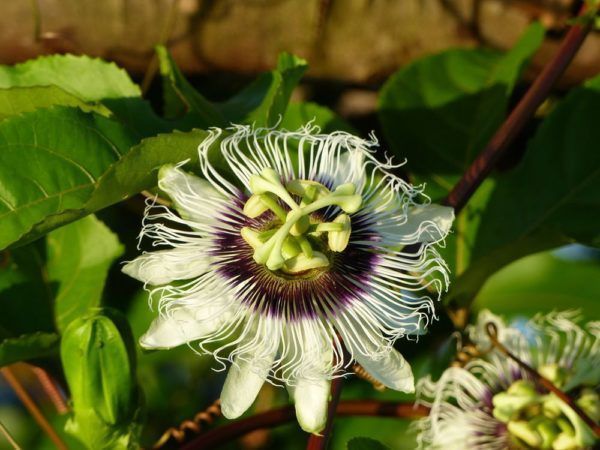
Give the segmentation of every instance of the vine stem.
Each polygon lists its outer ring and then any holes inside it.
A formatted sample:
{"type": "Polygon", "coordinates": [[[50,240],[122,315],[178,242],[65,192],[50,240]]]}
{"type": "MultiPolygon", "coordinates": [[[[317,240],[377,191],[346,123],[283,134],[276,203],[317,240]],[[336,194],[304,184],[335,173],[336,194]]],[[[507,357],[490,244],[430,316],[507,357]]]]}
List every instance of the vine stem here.
{"type": "Polygon", "coordinates": [[[67,450],[67,446],[53,428],[29,394],[22,385],[9,367],[2,367],[0,371],[17,396],[34,419],[59,450],[67,450]]]}
{"type": "MultiPolygon", "coordinates": [[[[505,154],[509,147],[545,99],[556,82],[564,72],[581,46],[591,28],[591,24],[575,24],[569,30],[552,60],[547,64],[520,101],[493,136],[485,148],[465,172],[444,201],[446,205],[454,207],[456,214],[463,208],[480,185],[491,172],[500,158],[505,154]]],[[[583,17],[587,10],[584,3],[579,12],[578,17],[583,17]]]]}
{"type": "Polygon", "coordinates": [[[28,365],[38,380],[44,391],[56,409],[58,414],[63,415],[69,412],[69,407],[64,397],[63,393],[58,384],[48,373],[47,371],[38,366],[28,365]]]}
{"type": "Polygon", "coordinates": [[[327,446],[328,441],[330,437],[333,425],[333,421],[335,416],[340,399],[343,382],[343,377],[339,377],[332,380],[330,392],[331,397],[328,408],[326,425],[321,435],[311,434],[307,443],[306,450],[324,450],[327,446]]]}
{"type": "MultiPolygon", "coordinates": [[[[274,427],[295,420],[295,411],[293,405],[289,405],[245,418],[208,431],[197,437],[181,448],[181,450],[198,450],[216,447],[258,429],[274,427]]],[[[335,413],[340,416],[370,416],[385,417],[408,418],[413,419],[427,416],[430,409],[423,405],[416,405],[412,403],[386,402],[374,400],[351,400],[349,401],[340,401],[337,405],[335,413]]]]}

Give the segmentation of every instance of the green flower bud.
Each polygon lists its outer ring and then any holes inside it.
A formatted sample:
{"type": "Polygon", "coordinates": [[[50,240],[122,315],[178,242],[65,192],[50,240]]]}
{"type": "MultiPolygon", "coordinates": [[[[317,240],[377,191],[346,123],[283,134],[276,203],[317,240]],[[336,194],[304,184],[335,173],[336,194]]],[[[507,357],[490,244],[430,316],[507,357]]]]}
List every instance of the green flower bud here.
{"type": "Polygon", "coordinates": [[[75,436],[91,449],[123,449],[134,448],[139,429],[135,419],[138,413],[138,392],[135,377],[135,353],[132,336],[127,322],[118,312],[105,309],[98,309],[86,316],[73,321],[64,332],[61,344],[61,356],[67,382],[71,393],[73,412],[66,426],[66,430],[75,436]]]}

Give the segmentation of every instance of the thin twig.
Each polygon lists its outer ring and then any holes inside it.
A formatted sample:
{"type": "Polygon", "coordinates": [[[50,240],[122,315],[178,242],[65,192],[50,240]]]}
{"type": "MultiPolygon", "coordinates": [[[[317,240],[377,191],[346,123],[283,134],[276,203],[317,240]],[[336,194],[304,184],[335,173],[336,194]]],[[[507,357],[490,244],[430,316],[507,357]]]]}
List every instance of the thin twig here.
{"type": "Polygon", "coordinates": [[[13,373],[9,367],[2,367],[0,371],[33,418],[59,450],[67,450],[67,446],[52,427],[34,401],[13,373]]]}
{"type": "Polygon", "coordinates": [[[579,407],[571,397],[557,387],[549,380],[543,376],[537,371],[515,355],[503,344],[498,340],[498,330],[496,324],[489,322],[486,325],[486,331],[493,346],[503,354],[515,362],[530,375],[531,375],[538,384],[554,394],[570,407],[588,426],[595,433],[597,437],[600,437],[600,426],[579,407]]]}
{"type": "MultiPolygon", "coordinates": [[[[544,68],[529,89],[491,139],[488,144],[466,171],[444,201],[446,205],[454,207],[456,214],[460,211],[485,179],[491,172],[500,158],[505,154],[510,145],[519,134],[538,108],[547,97],[551,89],[564,72],[581,46],[592,25],[575,24],[569,31],[563,40],[560,47],[554,57],[544,68]]],[[[581,7],[579,17],[585,15],[585,7],[581,7]]]]}
{"type": "Polygon", "coordinates": [[[69,412],[69,407],[66,401],[62,390],[51,376],[43,369],[39,367],[30,365],[32,371],[39,381],[42,388],[55,407],[58,414],[62,415],[69,412]]]}
{"type": "Polygon", "coordinates": [[[0,420],[0,431],[2,434],[13,448],[15,450],[21,450],[21,448],[15,440],[8,430],[0,420]]]}
{"type": "MultiPolygon", "coordinates": [[[[295,416],[294,406],[290,405],[282,408],[275,409],[239,420],[211,430],[197,437],[181,448],[181,450],[193,450],[212,449],[258,429],[271,428],[294,420],[295,416]]],[[[391,417],[412,419],[428,416],[429,408],[411,403],[385,402],[373,400],[353,400],[351,401],[340,401],[337,407],[336,414],[340,416],[364,416],[391,417]]]]}
{"type": "Polygon", "coordinates": [[[327,444],[330,438],[333,425],[333,421],[336,414],[337,408],[340,398],[343,382],[343,377],[337,377],[331,383],[331,397],[328,408],[326,425],[321,435],[311,434],[307,443],[306,450],[323,450],[327,448],[327,444]]]}

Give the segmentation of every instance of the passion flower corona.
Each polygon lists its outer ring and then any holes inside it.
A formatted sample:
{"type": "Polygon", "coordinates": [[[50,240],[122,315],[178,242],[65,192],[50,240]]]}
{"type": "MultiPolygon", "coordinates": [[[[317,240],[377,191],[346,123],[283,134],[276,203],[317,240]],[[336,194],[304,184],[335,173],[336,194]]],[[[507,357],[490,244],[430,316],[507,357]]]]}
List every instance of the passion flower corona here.
{"type": "Polygon", "coordinates": [[[409,392],[415,390],[411,367],[392,345],[398,338],[421,333],[434,315],[433,298],[448,286],[447,268],[434,247],[446,237],[453,219],[453,209],[430,204],[421,191],[389,172],[394,166],[389,159],[384,164],[375,159],[376,139],[363,140],[346,133],[318,134],[318,128],[308,126],[295,132],[237,126],[225,130],[213,129],[199,147],[200,178],[185,172],[180,166],[164,166],[159,173],[159,189],[170,197],[178,214],[163,206],[148,205],[141,237],[150,238],[155,246],[168,248],[140,255],[124,267],[122,271],[152,287],[150,297],[158,306],[159,315],[139,343],[148,349],[169,348],[190,342],[202,353],[210,353],[221,363],[232,362],[221,395],[222,413],[229,418],[237,418],[252,404],[265,380],[285,382],[296,405],[297,418],[304,430],[318,433],[325,425],[330,381],[351,363],[343,349],[381,383],[393,389],[409,392]]]}

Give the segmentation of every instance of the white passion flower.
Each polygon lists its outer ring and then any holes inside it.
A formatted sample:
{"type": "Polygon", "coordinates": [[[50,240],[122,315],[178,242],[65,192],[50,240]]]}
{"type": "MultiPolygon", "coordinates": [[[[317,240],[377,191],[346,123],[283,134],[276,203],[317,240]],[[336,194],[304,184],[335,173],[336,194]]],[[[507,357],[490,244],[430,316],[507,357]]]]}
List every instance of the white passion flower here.
{"type": "Polygon", "coordinates": [[[193,342],[200,353],[211,353],[221,364],[226,359],[232,363],[221,394],[222,414],[228,418],[237,418],[250,407],[266,379],[286,384],[295,403],[298,420],[304,430],[317,433],[325,426],[330,381],[350,365],[343,348],[379,382],[393,389],[410,392],[415,388],[410,366],[392,344],[400,337],[420,332],[434,314],[430,291],[437,295],[448,285],[447,268],[434,247],[447,235],[453,219],[453,209],[430,204],[420,191],[391,173],[392,162],[380,163],[374,156],[377,140],[363,140],[346,133],[318,134],[318,128],[308,126],[295,132],[237,126],[225,130],[213,129],[199,146],[200,178],[183,171],[179,166],[164,166],[159,173],[159,188],[171,198],[178,214],[165,207],[148,205],[141,237],[153,239],[153,246],[167,248],[144,254],[124,266],[123,272],[153,287],[150,298],[158,304],[159,316],[139,342],[146,349],[163,349],[193,342]]]}
{"type": "Polygon", "coordinates": [[[477,325],[470,328],[470,338],[483,355],[470,361],[464,368],[452,367],[446,370],[436,383],[429,378],[420,380],[417,389],[420,401],[431,407],[430,415],[415,424],[420,432],[418,439],[421,449],[478,449],[483,450],[518,449],[552,449],[556,450],[591,449],[598,441],[594,433],[573,409],[554,394],[543,388],[530,373],[509,357],[490,348],[491,343],[486,331],[486,324],[492,322],[498,330],[498,340],[514,355],[567,394],[586,415],[597,423],[600,419],[600,398],[598,391],[600,380],[600,322],[591,322],[581,327],[574,312],[563,312],[537,316],[527,323],[508,327],[498,317],[484,310],[479,316],[477,325]]]}

